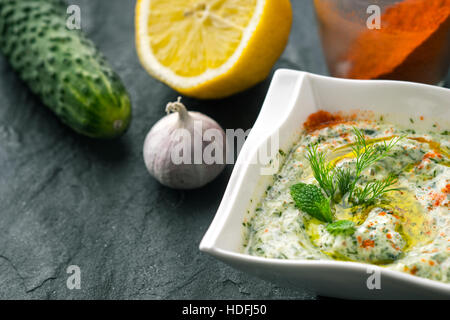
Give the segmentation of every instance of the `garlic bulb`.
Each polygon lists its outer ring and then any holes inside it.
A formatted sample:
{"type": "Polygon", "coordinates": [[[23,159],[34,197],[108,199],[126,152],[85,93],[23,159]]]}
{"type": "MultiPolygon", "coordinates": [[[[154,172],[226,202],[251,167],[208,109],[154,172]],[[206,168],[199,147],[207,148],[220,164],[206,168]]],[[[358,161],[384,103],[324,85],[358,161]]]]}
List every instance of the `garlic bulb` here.
{"type": "Polygon", "coordinates": [[[224,131],[216,121],[198,112],[188,112],[186,108],[181,102],[181,96],[177,101],[167,104],[166,109],[167,115],[157,122],[152,128],[145,139],[143,153],[146,166],[150,174],[162,184],[175,189],[192,189],[202,187],[218,176],[225,169],[226,149],[226,140],[224,131]]]}

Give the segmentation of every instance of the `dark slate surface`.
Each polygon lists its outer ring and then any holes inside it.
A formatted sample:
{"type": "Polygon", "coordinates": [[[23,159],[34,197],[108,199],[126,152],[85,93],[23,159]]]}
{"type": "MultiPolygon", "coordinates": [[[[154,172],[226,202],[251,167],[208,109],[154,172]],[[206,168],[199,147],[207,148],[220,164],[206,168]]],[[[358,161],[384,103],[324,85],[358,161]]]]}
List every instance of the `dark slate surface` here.
{"type": "MultiPolygon", "coordinates": [[[[134,1],[112,0],[81,0],[70,2],[81,6],[82,14],[82,27],[106,55],[123,80],[131,95],[133,103],[134,120],[128,133],[121,139],[113,142],[95,141],[76,135],[60,123],[25,87],[4,60],[0,56],[0,299],[47,298],[53,299],[91,298],[168,299],[184,298],[201,299],[235,299],[262,298],[315,299],[314,295],[304,291],[296,291],[279,287],[234,270],[198,251],[198,244],[214,216],[232,169],[228,167],[220,177],[206,188],[187,192],[172,190],[162,187],[147,174],[141,155],[142,145],[146,134],[155,122],[163,116],[165,103],[176,100],[177,93],[150,77],[139,65],[134,46],[134,1]],[[66,268],[70,265],[79,265],[82,273],[81,290],[68,290],[66,268]]],[[[286,67],[327,74],[318,38],[311,1],[293,1],[295,17],[289,45],[275,68],[286,67]]],[[[219,101],[184,100],[188,105],[213,117],[225,128],[248,128],[252,126],[263,100],[271,77],[267,81],[239,95],[219,101]]]]}

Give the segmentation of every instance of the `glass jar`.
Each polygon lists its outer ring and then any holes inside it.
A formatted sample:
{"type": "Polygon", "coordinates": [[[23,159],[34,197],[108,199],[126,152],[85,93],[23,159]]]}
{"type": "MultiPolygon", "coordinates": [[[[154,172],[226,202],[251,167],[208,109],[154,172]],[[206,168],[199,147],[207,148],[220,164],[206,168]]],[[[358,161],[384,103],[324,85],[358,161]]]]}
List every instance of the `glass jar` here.
{"type": "Polygon", "coordinates": [[[432,84],[438,84],[442,82],[448,72],[450,63],[450,0],[405,0],[401,1],[381,0],[314,0],[321,38],[330,74],[337,77],[360,79],[386,79],[411,81],[432,84]]]}

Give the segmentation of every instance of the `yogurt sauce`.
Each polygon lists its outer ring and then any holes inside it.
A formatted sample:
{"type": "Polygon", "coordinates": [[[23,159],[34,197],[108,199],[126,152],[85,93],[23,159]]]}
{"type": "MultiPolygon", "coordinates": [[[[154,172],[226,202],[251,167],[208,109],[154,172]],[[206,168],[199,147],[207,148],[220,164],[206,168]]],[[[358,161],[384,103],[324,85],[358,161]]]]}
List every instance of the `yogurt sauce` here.
{"type": "Polygon", "coordinates": [[[358,121],[342,123],[303,134],[297,144],[286,156],[284,164],[275,176],[273,184],[268,190],[250,219],[243,221],[246,231],[245,252],[252,255],[270,258],[289,259],[313,259],[326,260],[333,259],[371,263],[423,277],[449,283],[450,279],[450,224],[449,205],[450,179],[449,156],[450,144],[447,131],[441,132],[419,132],[409,129],[404,129],[379,121],[358,121]],[[401,190],[387,193],[371,206],[350,206],[343,203],[337,205],[334,212],[336,220],[347,219],[355,222],[357,231],[352,235],[332,235],[326,229],[326,224],[316,219],[296,208],[289,192],[291,185],[301,182],[317,184],[305,155],[305,149],[312,144],[318,143],[319,149],[326,152],[329,159],[335,161],[338,165],[354,166],[355,159],[341,156],[351,150],[348,145],[354,142],[353,125],[363,131],[367,139],[388,138],[397,135],[407,135],[394,146],[391,156],[380,161],[365,171],[357,184],[361,186],[368,181],[385,177],[391,172],[397,174],[399,178],[395,187],[401,190]]]}

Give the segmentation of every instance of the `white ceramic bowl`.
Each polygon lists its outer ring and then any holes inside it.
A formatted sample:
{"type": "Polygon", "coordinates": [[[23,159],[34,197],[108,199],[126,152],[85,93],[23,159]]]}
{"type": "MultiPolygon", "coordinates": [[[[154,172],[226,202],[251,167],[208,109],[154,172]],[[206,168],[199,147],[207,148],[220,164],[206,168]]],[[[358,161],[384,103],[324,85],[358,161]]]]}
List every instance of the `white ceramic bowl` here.
{"type": "Polygon", "coordinates": [[[332,112],[358,110],[365,111],[370,117],[382,114],[387,121],[403,125],[410,125],[410,117],[415,121],[415,126],[431,127],[432,123],[438,123],[440,128],[449,128],[450,114],[450,90],[438,87],[406,82],[346,80],[321,76],[297,71],[282,69],[275,73],[266,98],[257,120],[240,153],[216,216],[200,244],[200,250],[208,253],[236,268],[282,285],[307,289],[321,295],[345,298],[380,298],[384,299],[401,298],[450,298],[450,285],[362,263],[336,261],[294,260],[270,259],[252,256],[242,253],[243,231],[242,223],[248,209],[250,212],[261,198],[265,189],[272,182],[269,177],[261,176],[261,165],[253,164],[261,147],[278,132],[281,149],[287,151],[293,146],[308,115],[320,109],[332,112]],[[373,272],[380,274],[381,289],[368,289],[367,282],[373,272]]]}

